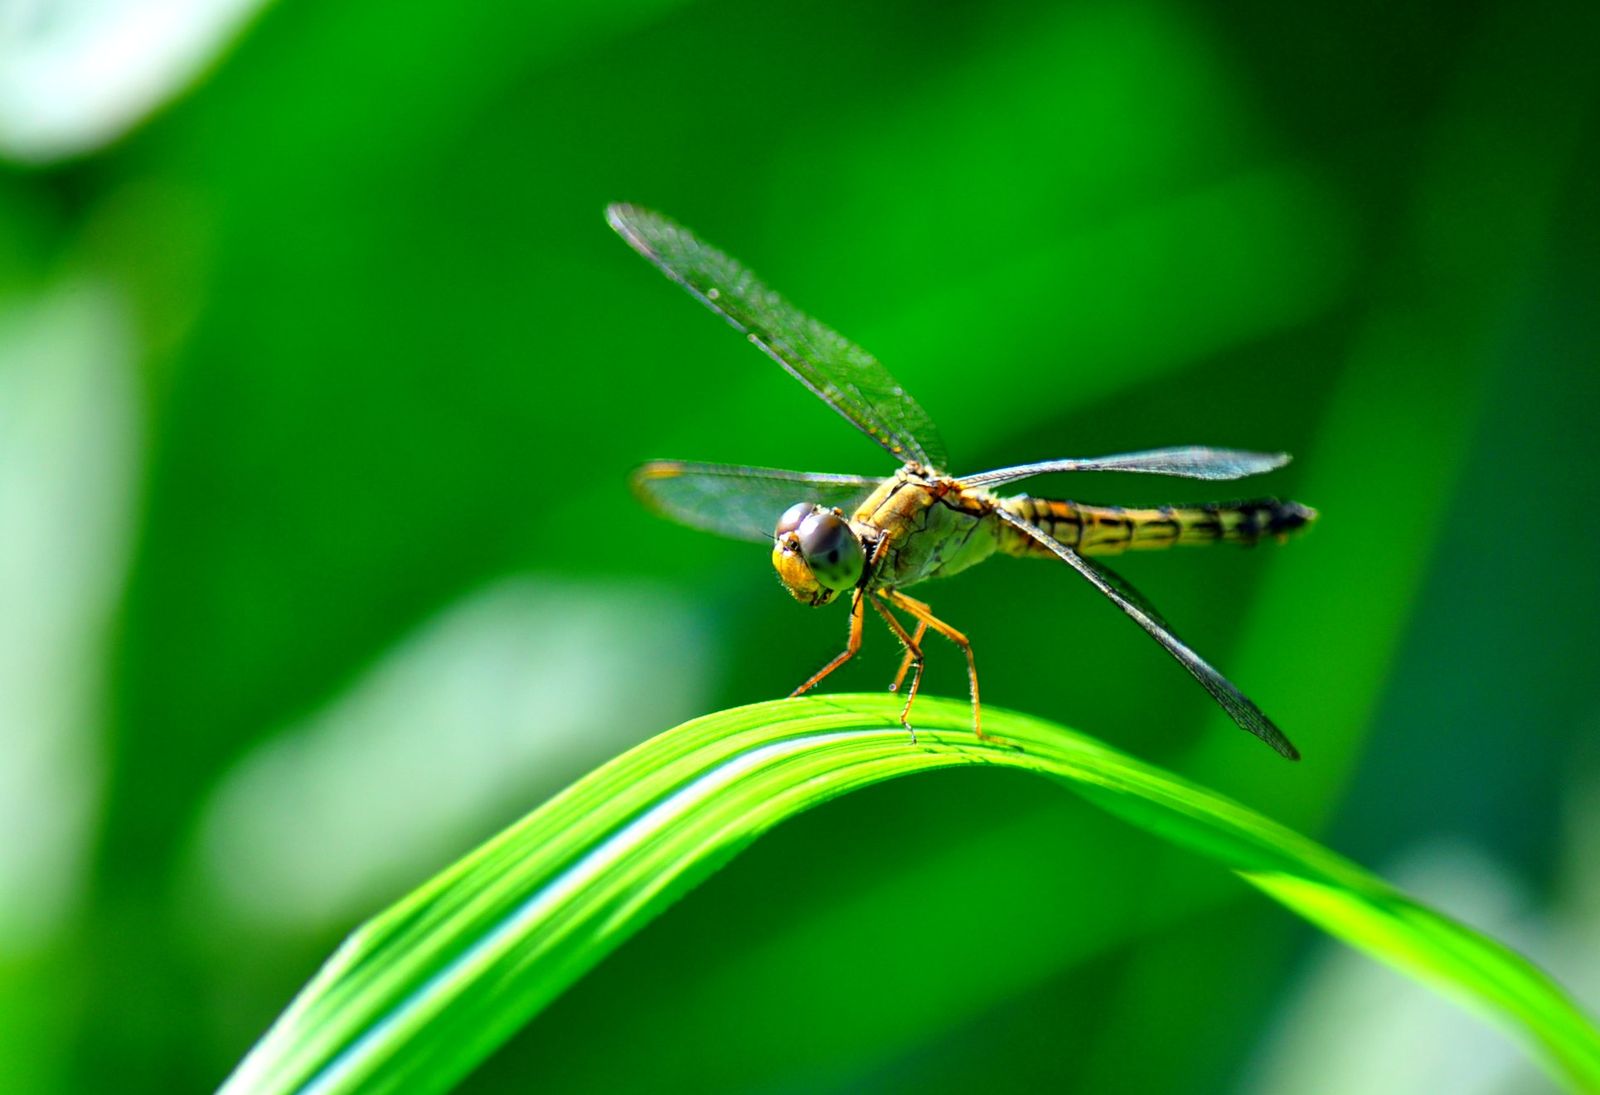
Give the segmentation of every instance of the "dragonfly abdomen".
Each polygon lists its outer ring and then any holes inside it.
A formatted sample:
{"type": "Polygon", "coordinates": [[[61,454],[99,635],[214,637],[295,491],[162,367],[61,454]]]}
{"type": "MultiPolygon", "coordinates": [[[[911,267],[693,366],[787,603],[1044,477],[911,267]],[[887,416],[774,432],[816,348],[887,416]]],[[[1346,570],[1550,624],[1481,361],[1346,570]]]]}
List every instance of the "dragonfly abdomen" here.
{"type": "MultiPolygon", "coordinates": [[[[1118,554],[1128,550],[1146,550],[1223,542],[1251,545],[1264,538],[1282,539],[1313,521],[1317,512],[1296,502],[1271,499],[1148,508],[1134,508],[1088,505],[1067,501],[1018,496],[1000,502],[1010,512],[1035,525],[1066,546],[1086,555],[1118,554]]],[[[1053,557],[1051,551],[1007,525],[999,547],[1011,555],[1053,557]]]]}

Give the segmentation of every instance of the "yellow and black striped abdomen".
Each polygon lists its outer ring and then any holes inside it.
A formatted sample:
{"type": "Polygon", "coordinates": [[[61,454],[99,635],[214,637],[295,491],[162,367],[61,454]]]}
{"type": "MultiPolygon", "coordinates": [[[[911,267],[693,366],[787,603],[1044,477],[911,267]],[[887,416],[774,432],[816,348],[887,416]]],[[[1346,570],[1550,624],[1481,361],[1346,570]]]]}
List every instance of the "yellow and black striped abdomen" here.
{"type": "MultiPolygon", "coordinates": [[[[1284,539],[1316,518],[1316,511],[1294,502],[1270,499],[1150,508],[1130,508],[1088,505],[1067,501],[1017,496],[999,502],[1006,510],[1037,526],[1057,540],[1084,555],[1118,554],[1127,550],[1141,550],[1224,542],[1251,545],[1264,538],[1284,539]]],[[[1012,555],[1053,556],[1051,552],[1011,526],[1006,526],[999,548],[1012,555]]]]}

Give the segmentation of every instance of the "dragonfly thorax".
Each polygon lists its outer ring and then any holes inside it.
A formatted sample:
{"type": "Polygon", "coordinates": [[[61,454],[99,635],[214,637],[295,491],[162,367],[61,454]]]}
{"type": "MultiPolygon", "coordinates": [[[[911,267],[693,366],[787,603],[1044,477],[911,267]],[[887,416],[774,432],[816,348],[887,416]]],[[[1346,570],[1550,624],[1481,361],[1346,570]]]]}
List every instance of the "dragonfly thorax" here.
{"type": "Polygon", "coordinates": [[[851,588],[861,579],[865,561],[864,547],[842,512],[813,503],[799,503],[785,511],[778,521],[774,535],[773,564],[786,589],[800,602],[814,606],[825,605],[834,599],[840,591],[851,588]]]}

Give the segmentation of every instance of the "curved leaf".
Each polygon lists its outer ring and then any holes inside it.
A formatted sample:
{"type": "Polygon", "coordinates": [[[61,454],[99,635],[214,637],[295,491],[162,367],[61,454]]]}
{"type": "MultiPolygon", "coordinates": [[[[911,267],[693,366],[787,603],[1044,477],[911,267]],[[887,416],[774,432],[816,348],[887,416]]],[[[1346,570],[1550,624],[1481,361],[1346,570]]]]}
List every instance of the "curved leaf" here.
{"type": "Polygon", "coordinates": [[[913,772],[979,763],[1021,768],[1058,780],[1100,807],[1215,860],[1333,935],[1481,1009],[1534,1047],[1552,1073],[1576,1089],[1600,1089],[1600,1032],[1550,978],[1512,950],[1424,906],[1321,846],[1225,798],[1049,722],[990,707],[984,713],[989,729],[1013,745],[973,739],[966,704],[928,698],[918,703],[918,744],[897,727],[898,698],[872,694],[768,702],[706,716],[659,735],[587,776],[360,928],[326,964],[228,1079],[224,1092],[444,1090],[479,1063],[538,1011],[656,914],[774,824],[847,791],[913,772]]]}

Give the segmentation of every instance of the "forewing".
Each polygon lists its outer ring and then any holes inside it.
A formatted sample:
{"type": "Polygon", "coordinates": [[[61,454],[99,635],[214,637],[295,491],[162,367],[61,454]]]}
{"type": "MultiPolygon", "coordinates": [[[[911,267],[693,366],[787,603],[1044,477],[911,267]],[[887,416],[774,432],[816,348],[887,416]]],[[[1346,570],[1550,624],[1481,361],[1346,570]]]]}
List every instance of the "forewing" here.
{"type": "Polygon", "coordinates": [[[1187,446],[1145,451],[1091,458],[1071,458],[998,469],[961,478],[966,486],[980,488],[993,487],[1044,474],[1059,472],[1103,471],[1145,473],[1208,480],[1231,480],[1268,472],[1289,463],[1290,457],[1287,453],[1263,453],[1195,446],[1187,446]]]}
{"type": "Polygon", "coordinates": [[[689,526],[734,538],[758,542],[770,542],[779,516],[797,502],[814,502],[843,509],[848,515],[882,480],[877,478],[726,465],[656,461],[638,467],[631,480],[636,494],[654,511],[689,526]]]}
{"type": "Polygon", "coordinates": [[[1121,578],[1105,568],[1093,564],[1031,523],[997,507],[996,516],[1020,530],[1047,548],[1075,569],[1127,614],[1182,664],[1241,727],[1261,739],[1290,761],[1300,759],[1299,751],[1263,712],[1177,636],[1148,601],[1121,578]]]}
{"type": "Polygon", "coordinates": [[[738,263],[666,217],[635,206],[620,204],[608,207],[608,222],[631,246],[731,324],[843,416],[902,461],[914,461],[938,470],[947,464],[941,441],[928,415],[872,355],[788,303],[738,263]]]}

